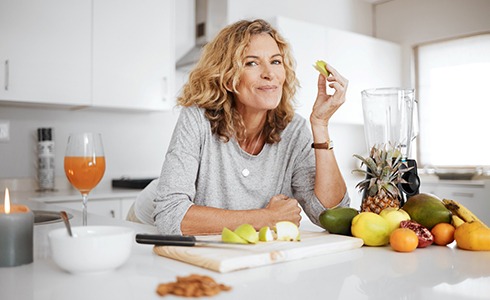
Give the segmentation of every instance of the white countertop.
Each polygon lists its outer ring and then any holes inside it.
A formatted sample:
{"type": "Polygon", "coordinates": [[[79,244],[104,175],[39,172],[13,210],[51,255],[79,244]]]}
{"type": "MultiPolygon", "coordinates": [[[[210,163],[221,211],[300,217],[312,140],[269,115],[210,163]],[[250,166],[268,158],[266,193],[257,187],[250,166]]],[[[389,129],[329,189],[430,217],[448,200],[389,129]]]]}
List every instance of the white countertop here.
{"type": "MultiPolygon", "coordinates": [[[[470,252],[451,247],[432,246],[409,253],[399,253],[392,251],[390,247],[368,247],[262,267],[221,274],[205,269],[155,255],[152,251],[152,246],[134,243],[131,256],[127,263],[115,271],[103,274],[89,275],[73,275],[60,270],[50,258],[47,234],[50,230],[65,226],[60,222],[51,224],[36,225],[34,241],[35,258],[32,264],[9,268],[0,268],[0,299],[33,299],[38,300],[71,299],[115,299],[119,300],[132,299],[162,299],[155,292],[157,284],[174,281],[177,276],[186,276],[192,273],[212,276],[216,281],[232,286],[232,290],[213,297],[213,299],[388,299],[445,299],[490,299],[490,252],[470,252]]],[[[93,225],[109,224],[131,227],[138,233],[155,231],[154,227],[90,215],[88,222],[93,225]]],[[[47,204],[25,200],[31,209],[47,209],[47,204]]],[[[74,225],[80,225],[81,221],[80,214],[75,211],[68,211],[74,215],[71,221],[74,225]]],[[[302,224],[302,230],[318,228],[302,224]]],[[[167,296],[163,299],[183,299],[184,298],[167,296]]]]}

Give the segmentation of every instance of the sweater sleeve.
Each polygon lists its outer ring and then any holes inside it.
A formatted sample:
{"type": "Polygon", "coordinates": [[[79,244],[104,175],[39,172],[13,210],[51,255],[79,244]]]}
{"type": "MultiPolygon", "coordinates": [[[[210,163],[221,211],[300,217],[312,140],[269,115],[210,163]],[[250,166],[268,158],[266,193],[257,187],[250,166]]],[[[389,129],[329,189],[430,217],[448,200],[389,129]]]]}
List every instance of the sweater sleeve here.
{"type": "Polygon", "coordinates": [[[181,112],[173,133],[162,169],[155,199],[155,209],[153,215],[158,231],[163,234],[182,234],[180,226],[183,219],[187,211],[193,203],[196,190],[195,184],[199,166],[201,147],[204,137],[202,133],[207,123],[203,120],[203,116],[199,114],[198,108],[193,107],[189,108],[183,108],[181,112]]]}

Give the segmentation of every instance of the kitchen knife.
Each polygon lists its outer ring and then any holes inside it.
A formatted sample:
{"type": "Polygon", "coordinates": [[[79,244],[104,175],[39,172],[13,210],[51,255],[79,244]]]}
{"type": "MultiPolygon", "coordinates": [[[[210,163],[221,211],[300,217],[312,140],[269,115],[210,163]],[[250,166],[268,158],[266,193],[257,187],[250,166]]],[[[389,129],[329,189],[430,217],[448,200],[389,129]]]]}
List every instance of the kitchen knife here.
{"type": "Polygon", "coordinates": [[[137,243],[144,244],[152,244],[156,246],[212,246],[241,245],[251,245],[249,244],[217,241],[199,240],[194,236],[170,235],[163,235],[141,234],[137,234],[135,238],[137,243]]]}

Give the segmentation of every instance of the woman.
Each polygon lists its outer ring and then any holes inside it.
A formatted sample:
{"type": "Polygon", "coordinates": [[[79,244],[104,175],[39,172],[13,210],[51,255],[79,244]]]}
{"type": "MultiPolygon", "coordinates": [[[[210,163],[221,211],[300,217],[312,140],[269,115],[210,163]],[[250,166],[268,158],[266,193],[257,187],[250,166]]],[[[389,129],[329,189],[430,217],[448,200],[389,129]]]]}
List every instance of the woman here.
{"type": "Polygon", "coordinates": [[[272,226],[279,221],[287,220],[299,225],[301,217],[299,204],[314,223],[319,225],[318,216],[323,210],[337,206],[348,206],[350,201],[332,149],[329,145],[328,123],[331,117],[344,101],[348,81],[330,66],[326,67],[331,74],[328,78],[329,86],[336,90],[331,96],[326,93],[327,78],[322,75],[318,76],[318,94],[310,117],[311,133],[305,119],[294,113],[293,98],[298,84],[293,67],[294,63],[287,43],[268,23],[262,20],[237,22],[223,29],[214,40],[205,46],[200,61],[191,73],[178,102],[183,107],[174,131],[159,180],[148,187],[138,201],[144,208],[137,211],[153,209],[153,219],[160,233],[193,235],[220,233],[224,226],[233,229],[244,223],[252,224],[256,229],[266,225],[272,226]]]}

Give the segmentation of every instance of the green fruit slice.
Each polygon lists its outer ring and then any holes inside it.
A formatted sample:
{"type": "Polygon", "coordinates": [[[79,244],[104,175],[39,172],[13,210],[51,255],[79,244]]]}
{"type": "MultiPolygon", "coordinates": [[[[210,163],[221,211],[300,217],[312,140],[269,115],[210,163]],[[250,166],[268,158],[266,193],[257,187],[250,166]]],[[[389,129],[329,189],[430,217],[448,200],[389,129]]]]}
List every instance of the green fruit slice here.
{"type": "Polygon", "coordinates": [[[258,242],[259,238],[258,234],[253,226],[249,224],[242,224],[235,229],[234,233],[236,234],[243,239],[250,243],[254,244],[258,242]]]}
{"type": "Polygon", "coordinates": [[[295,224],[289,221],[281,221],[276,223],[274,230],[276,232],[277,236],[277,240],[282,241],[300,241],[300,234],[298,226],[295,224]]]}
{"type": "Polygon", "coordinates": [[[319,61],[316,61],[315,65],[313,65],[314,68],[322,74],[327,77],[331,74],[330,73],[326,68],[327,63],[326,62],[322,60],[317,60],[319,61]]]}
{"type": "Polygon", "coordinates": [[[274,237],[272,231],[269,226],[265,226],[259,229],[259,241],[267,242],[275,240],[274,239],[274,237]]]}
{"type": "Polygon", "coordinates": [[[234,243],[238,243],[247,244],[248,242],[235,233],[229,229],[225,227],[226,228],[223,228],[221,236],[223,242],[234,243]]]}

